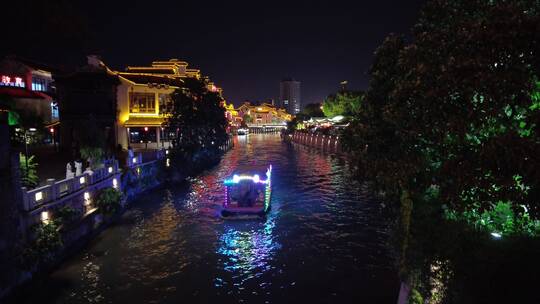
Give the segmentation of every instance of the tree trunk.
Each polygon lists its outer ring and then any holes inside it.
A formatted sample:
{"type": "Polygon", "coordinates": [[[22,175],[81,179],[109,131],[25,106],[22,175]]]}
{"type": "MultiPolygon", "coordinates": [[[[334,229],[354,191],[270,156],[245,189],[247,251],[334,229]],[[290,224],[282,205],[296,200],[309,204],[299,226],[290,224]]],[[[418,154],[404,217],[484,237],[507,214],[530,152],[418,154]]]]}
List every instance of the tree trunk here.
{"type": "Polygon", "coordinates": [[[411,197],[410,193],[408,189],[402,187],[400,202],[401,202],[401,217],[400,221],[402,236],[401,242],[400,267],[400,275],[402,278],[406,278],[408,274],[408,270],[407,263],[406,259],[410,236],[410,227],[411,217],[413,206],[413,201],[411,197]]]}

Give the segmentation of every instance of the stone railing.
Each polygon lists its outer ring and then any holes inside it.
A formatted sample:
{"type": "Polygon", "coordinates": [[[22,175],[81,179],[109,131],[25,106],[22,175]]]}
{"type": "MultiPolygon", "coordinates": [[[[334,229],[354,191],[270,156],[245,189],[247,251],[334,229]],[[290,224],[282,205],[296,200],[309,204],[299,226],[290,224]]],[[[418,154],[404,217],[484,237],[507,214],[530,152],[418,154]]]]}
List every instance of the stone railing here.
{"type": "Polygon", "coordinates": [[[128,167],[132,168],[138,165],[142,164],[142,153],[137,153],[132,157],[128,157],[127,162],[128,167]]]}
{"type": "Polygon", "coordinates": [[[104,162],[104,166],[94,170],[91,174],[87,172],[74,177],[58,181],[48,180],[49,184],[35,189],[29,190],[23,189],[23,205],[24,210],[29,211],[36,209],[42,205],[50,203],[69,195],[78,192],[89,185],[95,184],[103,180],[114,176],[119,172],[117,160],[108,160],[104,162]]]}
{"type": "Polygon", "coordinates": [[[327,135],[316,133],[314,134],[306,132],[300,132],[296,131],[292,136],[292,141],[296,143],[319,149],[325,152],[332,153],[341,153],[342,151],[341,143],[339,139],[339,136],[327,135]]]}

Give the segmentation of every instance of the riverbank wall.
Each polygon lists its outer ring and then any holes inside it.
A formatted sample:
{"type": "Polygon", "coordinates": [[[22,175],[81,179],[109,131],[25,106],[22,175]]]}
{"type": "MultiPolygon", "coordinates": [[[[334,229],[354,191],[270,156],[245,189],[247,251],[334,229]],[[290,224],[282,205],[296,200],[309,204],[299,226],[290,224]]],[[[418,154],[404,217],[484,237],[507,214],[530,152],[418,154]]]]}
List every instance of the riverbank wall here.
{"type": "Polygon", "coordinates": [[[322,152],[334,154],[342,154],[343,152],[341,141],[339,136],[330,135],[326,135],[318,133],[312,133],[299,131],[295,131],[292,135],[291,141],[294,143],[299,144],[320,150],[322,152]]]}
{"type": "MultiPolygon", "coordinates": [[[[11,161],[5,164],[6,168],[3,172],[2,179],[10,182],[2,183],[2,187],[8,187],[13,198],[9,200],[13,205],[1,205],[12,210],[1,214],[6,218],[4,224],[9,223],[11,228],[1,231],[0,247],[2,260],[0,262],[0,299],[8,298],[22,286],[36,278],[49,272],[70,256],[84,248],[84,245],[115,221],[129,205],[144,193],[161,186],[168,182],[183,182],[188,175],[187,173],[177,174],[183,170],[182,165],[172,167],[172,152],[163,149],[154,151],[155,155],[146,158],[152,159],[143,163],[142,154],[137,153],[123,164],[114,159],[106,160],[98,169],[59,181],[49,180],[47,185],[29,190],[20,186],[18,155],[12,154],[11,161]],[[100,192],[110,188],[115,189],[123,194],[119,210],[113,214],[105,214],[97,207],[96,200],[100,192]],[[53,226],[55,231],[49,231],[45,227],[59,219],[66,207],[74,211],[74,217],[69,222],[53,226]],[[55,247],[51,244],[44,244],[40,235],[44,231],[48,231],[45,240],[60,238],[61,246],[55,247]],[[30,262],[28,252],[34,252],[30,262]],[[176,180],[171,178],[177,176],[176,180]]],[[[201,171],[213,163],[218,163],[223,153],[232,148],[232,140],[228,140],[224,145],[216,149],[216,153],[211,153],[200,159],[201,171]]],[[[193,164],[184,166],[191,168],[190,174],[196,174],[193,164]]]]}

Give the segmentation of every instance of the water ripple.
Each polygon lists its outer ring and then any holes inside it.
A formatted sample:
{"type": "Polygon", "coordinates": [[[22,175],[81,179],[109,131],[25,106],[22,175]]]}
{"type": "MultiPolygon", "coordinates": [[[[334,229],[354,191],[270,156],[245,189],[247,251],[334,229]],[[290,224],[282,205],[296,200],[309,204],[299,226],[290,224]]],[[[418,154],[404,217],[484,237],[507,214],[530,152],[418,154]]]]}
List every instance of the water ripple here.
{"type": "Polygon", "coordinates": [[[234,149],[226,154],[219,166],[193,179],[186,186],[178,186],[148,194],[137,202],[124,215],[121,223],[106,230],[82,253],[68,262],[51,276],[50,284],[56,280],[67,283],[53,289],[54,295],[43,296],[44,291],[35,295],[41,303],[109,303],[117,302],[136,303],[210,303],[284,303],[294,301],[317,303],[391,303],[395,302],[398,285],[396,276],[385,244],[388,240],[386,222],[379,212],[380,204],[371,198],[363,185],[354,182],[348,172],[348,163],[343,159],[322,154],[305,147],[281,143],[278,136],[266,135],[251,135],[246,139],[236,140],[234,149]],[[272,209],[266,221],[240,222],[220,220],[215,213],[224,199],[222,180],[239,165],[254,164],[270,164],[274,166],[272,209]]]}

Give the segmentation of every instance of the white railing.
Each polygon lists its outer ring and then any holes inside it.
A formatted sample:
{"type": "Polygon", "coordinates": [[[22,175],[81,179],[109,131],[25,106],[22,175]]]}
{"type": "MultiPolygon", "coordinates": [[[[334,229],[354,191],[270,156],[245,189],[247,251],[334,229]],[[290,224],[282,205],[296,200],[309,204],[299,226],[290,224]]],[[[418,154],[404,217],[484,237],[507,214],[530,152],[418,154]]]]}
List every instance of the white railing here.
{"type": "Polygon", "coordinates": [[[128,163],[128,167],[134,167],[138,165],[142,164],[142,153],[139,153],[135,154],[131,157],[128,156],[128,160],[127,161],[128,163]]]}
{"type": "Polygon", "coordinates": [[[293,135],[293,142],[317,148],[327,152],[334,153],[341,153],[341,144],[338,136],[329,135],[325,135],[317,133],[315,134],[304,132],[295,132],[293,135]]]}
{"type": "Polygon", "coordinates": [[[110,177],[118,173],[118,162],[114,159],[110,160],[106,160],[103,167],[94,170],[91,174],[87,172],[71,178],[53,182],[51,184],[30,190],[22,189],[24,209],[28,211],[35,209],[42,205],[52,202],[58,199],[78,191],[83,188],[96,183],[102,180],[110,177]]]}

